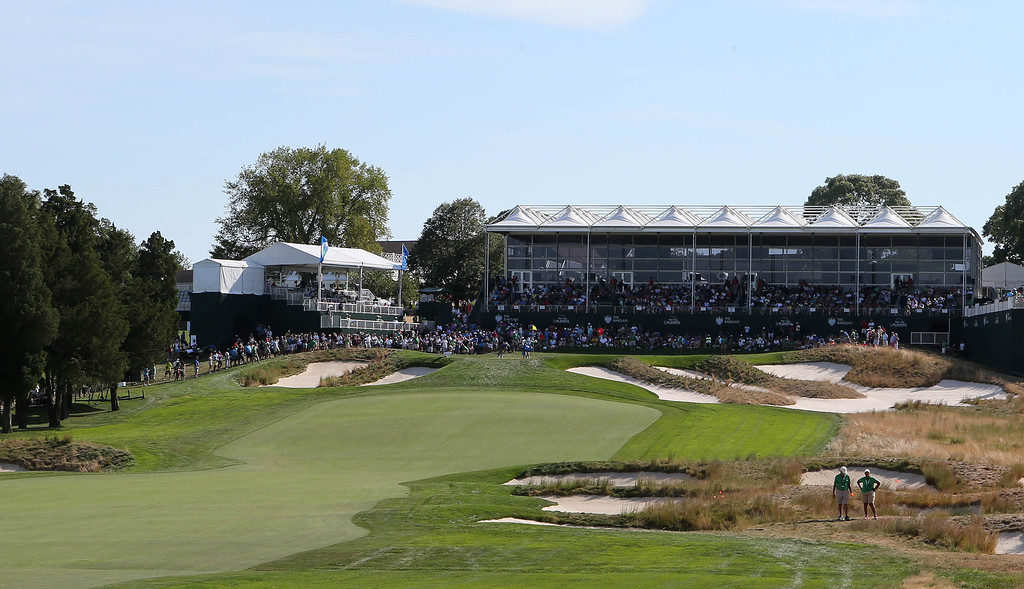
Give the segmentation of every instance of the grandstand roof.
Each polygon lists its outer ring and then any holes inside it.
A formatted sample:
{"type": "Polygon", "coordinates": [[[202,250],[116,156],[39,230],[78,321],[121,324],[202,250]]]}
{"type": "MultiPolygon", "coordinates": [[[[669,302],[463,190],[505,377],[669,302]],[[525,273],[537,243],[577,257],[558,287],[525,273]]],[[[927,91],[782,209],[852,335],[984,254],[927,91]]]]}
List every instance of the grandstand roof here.
{"type": "Polygon", "coordinates": [[[486,229],[493,232],[526,231],[619,231],[623,230],[661,232],[684,231],[729,231],[782,232],[799,231],[822,232],[855,231],[900,233],[921,231],[967,233],[977,233],[940,206],[891,207],[885,206],[796,206],[616,205],[518,205],[486,229]]]}

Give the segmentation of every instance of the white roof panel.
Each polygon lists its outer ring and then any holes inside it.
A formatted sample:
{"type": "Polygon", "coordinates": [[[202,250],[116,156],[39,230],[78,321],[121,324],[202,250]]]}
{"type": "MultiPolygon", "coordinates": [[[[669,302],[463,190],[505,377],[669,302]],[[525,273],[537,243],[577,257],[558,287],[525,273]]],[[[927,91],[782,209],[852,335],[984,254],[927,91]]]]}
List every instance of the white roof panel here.
{"type": "Polygon", "coordinates": [[[911,225],[892,208],[886,206],[881,208],[875,216],[862,225],[862,229],[902,229],[909,228],[911,225]]]}
{"type": "MultiPolygon", "coordinates": [[[[320,264],[320,246],[314,245],[278,242],[246,258],[246,262],[267,266],[278,266],[296,270],[315,270],[320,264]]],[[[329,247],[323,263],[323,267],[346,268],[363,268],[389,270],[400,270],[402,265],[361,249],[334,247],[329,247]]]]}
{"type": "Polygon", "coordinates": [[[700,227],[731,228],[747,228],[752,224],[752,220],[742,213],[728,206],[724,206],[701,222],[700,227]]]}
{"type": "Polygon", "coordinates": [[[596,228],[639,228],[645,225],[651,220],[648,216],[624,206],[619,206],[610,213],[593,224],[592,226],[596,228]]]}
{"type": "Polygon", "coordinates": [[[647,228],[682,228],[691,229],[700,224],[701,220],[699,217],[681,207],[673,205],[668,208],[658,215],[654,220],[647,224],[647,228]]]}
{"type": "Polygon", "coordinates": [[[806,220],[797,216],[779,205],[753,223],[753,228],[797,228],[802,227],[807,224],[806,220]]]}
{"type": "Polygon", "coordinates": [[[829,207],[808,226],[813,229],[817,228],[826,229],[845,229],[843,228],[855,229],[859,226],[851,216],[841,209],[837,207],[829,207]]]}
{"type": "Polygon", "coordinates": [[[514,229],[521,228],[526,229],[535,228],[546,220],[548,216],[524,206],[519,205],[514,208],[502,219],[490,225],[491,228],[514,229]]]}
{"type": "Polygon", "coordinates": [[[543,224],[542,227],[547,228],[579,228],[583,229],[588,228],[594,224],[598,219],[595,215],[584,209],[573,205],[568,205],[543,224]]]}
{"type": "Polygon", "coordinates": [[[963,229],[967,227],[950,213],[940,206],[923,218],[917,227],[923,229],[963,229]]]}

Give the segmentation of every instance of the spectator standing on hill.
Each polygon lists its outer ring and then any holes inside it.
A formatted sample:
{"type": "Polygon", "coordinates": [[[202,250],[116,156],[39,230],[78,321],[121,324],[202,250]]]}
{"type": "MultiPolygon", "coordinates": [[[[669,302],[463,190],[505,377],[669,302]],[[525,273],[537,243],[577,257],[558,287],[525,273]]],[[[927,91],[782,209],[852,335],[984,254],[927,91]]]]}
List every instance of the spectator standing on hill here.
{"type": "Polygon", "coordinates": [[[860,489],[864,511],[864,519],[867,519],[867,515],[868,507],[870,507],[874,519],[878,519],[875,507],[875,492],[880,485],[879,481],[871,476],[869,469],[864,469],[864,477],[858,479],[857,483],[860,489]]]}
{"type": "Polygon", "coordinates": [[[851,485],[851,479],[847,472],[846,466],[841,466],[834,480],[833,489],[833,494],[836,499],[837,503],[838,514],[837,521],[844,520],[849,521],[849,501],[852,494],[851,485]]]}

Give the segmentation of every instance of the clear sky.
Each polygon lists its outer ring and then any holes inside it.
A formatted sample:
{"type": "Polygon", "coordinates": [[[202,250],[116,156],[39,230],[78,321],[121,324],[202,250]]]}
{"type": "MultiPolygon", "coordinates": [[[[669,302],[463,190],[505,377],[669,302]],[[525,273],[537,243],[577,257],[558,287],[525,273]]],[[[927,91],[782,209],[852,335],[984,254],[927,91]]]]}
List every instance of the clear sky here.
{"type": "Polygon", "coordinates": [[[801,204],[812,188],[834,173],[880,173],[898,180],[918,205],[941,204],[978,229],[1013,186],[1024,180],[1023,3],[910,0],[443,0],[299,2],[0,1],[0,171],[19,175],[35,189],[68,183],[104,215],[142,238],[158,228],[194,261],[205,257],[226,201],[222,184],[264,151],[281,145],[342,147],[388,171],[394,195],[390,223],[395,238],[412,239],[439,202],[473,195],[492,213],[516,203],[801,204]]]}

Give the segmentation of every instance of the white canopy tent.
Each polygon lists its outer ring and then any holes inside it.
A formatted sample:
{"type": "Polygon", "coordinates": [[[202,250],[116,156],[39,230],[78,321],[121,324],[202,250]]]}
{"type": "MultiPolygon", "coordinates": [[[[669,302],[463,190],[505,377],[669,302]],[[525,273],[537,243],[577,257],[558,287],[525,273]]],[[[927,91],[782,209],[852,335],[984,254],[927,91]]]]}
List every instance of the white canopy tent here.
{"type": "Polygon", "coordinates": [[[1002,262],[997,264],[984,268],[982,272],[982,285],[1000,289],[1012,289],[1024,286],[1024,267],[1010,262],[1002,262]]]}
{"type": "Polygon", "coordinates": [[[260,295],[264,294],[264,270],[263,266],[245,261],[214,259],[205,259],[193,264],[193,283],[192,292],[198,293],[215,292],[226,294],[245,294],[260,295]]]}
{"type": "Polygon", "coordinates": [[[320,274],[324,271],[358,270],[361,276],[363,269],[402,271],[402,265],[367,251],[353,248],[329,247],[322,264],[320,258],[321,250],[320,246],[279,242],[272,245],[242,260],[205,259],[194,264],[193,293],[218,292],[226,294],[265,294],[266,270],[286,272],[304,272],[320,274]]]}

